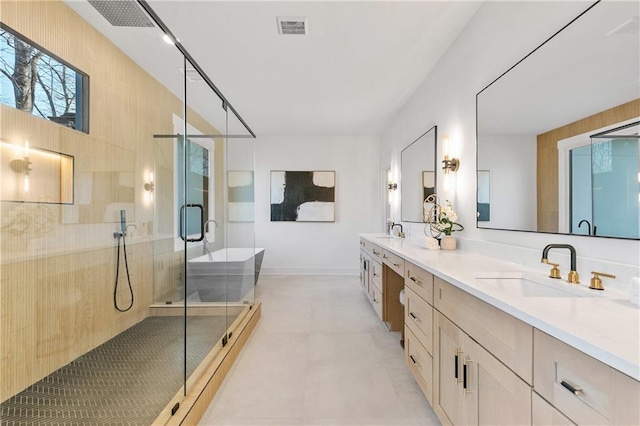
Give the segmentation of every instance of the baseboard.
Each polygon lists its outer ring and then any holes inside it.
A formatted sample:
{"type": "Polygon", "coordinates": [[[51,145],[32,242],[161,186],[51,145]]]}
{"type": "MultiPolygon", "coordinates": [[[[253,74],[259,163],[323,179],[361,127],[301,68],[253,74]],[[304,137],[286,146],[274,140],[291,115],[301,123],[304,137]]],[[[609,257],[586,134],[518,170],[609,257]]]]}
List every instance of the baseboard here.
{"type": "Polygon", "coordinates": [[[261,275],[328,275],[351,276],[359,276],[359,269],[356,261],[355,267],[343,268],[338,267],[322,268],[306,268],[302,267],[298,268],[294,267],[265,267],[263,264],[261,275]]]}

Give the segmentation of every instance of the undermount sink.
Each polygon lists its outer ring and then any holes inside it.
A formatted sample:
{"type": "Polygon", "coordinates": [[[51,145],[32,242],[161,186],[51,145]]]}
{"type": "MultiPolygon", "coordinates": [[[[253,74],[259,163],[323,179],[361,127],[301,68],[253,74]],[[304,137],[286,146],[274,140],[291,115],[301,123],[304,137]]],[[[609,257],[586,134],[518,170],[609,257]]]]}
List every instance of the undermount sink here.
{"type": "Polygon", "coordinates": [[[601,296],[597,292],[580,287],[573,284],[569,284],[564,281],[548,278],[539,277],[532,274],[528,274],[515,272],[513,273],[485,273],[477,275],[476,279],[484,284],[488,284],[509,292],[517,291],[521,295],[525,297],[597,297],[601,296]]]}

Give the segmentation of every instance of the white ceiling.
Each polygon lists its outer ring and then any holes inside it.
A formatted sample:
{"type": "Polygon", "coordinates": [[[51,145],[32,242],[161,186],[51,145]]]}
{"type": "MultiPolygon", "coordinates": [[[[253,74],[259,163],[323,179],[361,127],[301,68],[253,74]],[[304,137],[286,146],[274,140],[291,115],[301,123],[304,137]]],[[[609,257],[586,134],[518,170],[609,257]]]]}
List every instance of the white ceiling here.
{"type": "MultiPolygon", "coordinates": [[[[233,1],[152,0],[148,2],[257,135],[378,136],[440,58],[481,5],[479,1],[233,1]],[[276,20],[278,16],[308,17],[309,34],[305,36],[279,36],[276,20]]],[[[139,64],[177,94],[181,93],[180,61],[175,49],[160,40],[157,29],[113,27],[84,0],[65,0],[69,5],[139,64]]]]}

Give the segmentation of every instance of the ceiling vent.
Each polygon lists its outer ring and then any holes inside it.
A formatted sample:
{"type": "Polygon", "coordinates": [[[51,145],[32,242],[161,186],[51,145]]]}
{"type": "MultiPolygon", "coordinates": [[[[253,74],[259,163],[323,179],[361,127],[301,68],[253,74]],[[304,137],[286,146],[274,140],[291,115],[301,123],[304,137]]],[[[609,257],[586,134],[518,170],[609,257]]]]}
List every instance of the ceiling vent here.
{"type": "Polygon", "coordinates": [[[277,17],[278,28],[280,35],[308,35],[308,23],[307,18],[301,17],[277,17]]]}
{"type": "Polygon", "coordinates": [[[136,1],[132,0],[87,0],[111,25],[119,27],[154,27],[153,23],[146,14],[140,7],[136,1]]]}
{"type": "Polygon", "coordinates": [[[640,17],[632,17],[621,24],[606,34],[607,35],[627,35],[636,36],[640,35],[640,17]]]}
{"type": "MultiPolygon", "coordinates": [[[[205,80],[203,78],[197,70],[191,68],[190,70],[189,67],[186,71],[186,77],[188,81],[193,82],[201,82],[205,80]]],[[[182,68],[179,68],[180,72],[184,73],[184,68],[180,67],[182,68]]]]}

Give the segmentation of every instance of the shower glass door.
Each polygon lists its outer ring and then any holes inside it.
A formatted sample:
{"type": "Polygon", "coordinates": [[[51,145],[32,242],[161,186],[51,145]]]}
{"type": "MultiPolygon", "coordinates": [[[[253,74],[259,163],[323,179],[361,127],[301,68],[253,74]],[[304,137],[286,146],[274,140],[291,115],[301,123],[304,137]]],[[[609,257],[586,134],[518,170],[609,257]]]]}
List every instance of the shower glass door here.
{"type": "Polygon", "coordinates": [[[177,159],[178,198],[175,208],[181,208],[182,223],[180,243],[184,254],[184,292],[185,356],[185,394],[191,392],[196,381],[200,378],[214,354],[229,344],[235,324],[242,319],[254,300],[253,295],[255,283],[255,259],[253,223],[253,139],[236,138],[247,133],[229,106],[213,89],[195,66],[186,59],[184,69],[185,78],[186,119],[178,133],[186,136],[184,144],[179,142],[177,159]]]}

